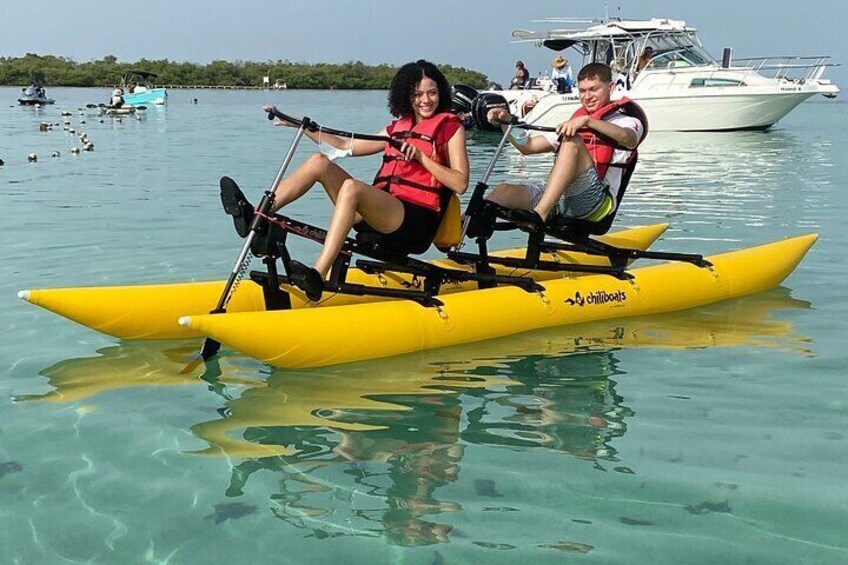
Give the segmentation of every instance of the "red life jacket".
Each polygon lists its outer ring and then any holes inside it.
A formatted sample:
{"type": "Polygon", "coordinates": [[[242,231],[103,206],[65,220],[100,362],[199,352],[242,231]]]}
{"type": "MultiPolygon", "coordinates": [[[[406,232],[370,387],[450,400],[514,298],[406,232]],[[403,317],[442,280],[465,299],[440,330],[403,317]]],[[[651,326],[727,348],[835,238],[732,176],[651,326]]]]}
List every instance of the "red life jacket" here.
{"type": "MultiPolygon", "coordinates": [[[[618,167],[626,169],[631,166],[635,166],[637,155],[636,147],[631,150],[589,128],[582,128],[579,133],[594,162],[600,178],[604,179],[609,167],[618,167]],[[626,163],[616,164],[611,162],[616,149],[631,151],[626,163]]],[[[636,118],[642,123],[643,133],[637,145],[641,144],[647,136],[648,130],[648,122],[645,114],[641,107],[629,98],[624,97],[619,100],[613,101],[597,110],[590,115],[582,105],[571,117],[589,116],[593,119],[599,120],[619,110],[624,114],[636,118]]]]}
{"type": "MultiPolygon", "coordinates": [[[[405,161],[401,152],[390,144],[386,142],[384,151],[383,162],[373,182],[374,187],[382,188],[399,199],[436,211],[441,212],[441,197],[445,187],[417,160],[405,161]]],[[[452,121],[461,126],[458,118],[450,112],[442,112],[415,124],[412,117],[403,117],[395,121],[387,127],[387,133],[394,139],[410,144],[441,165],[448,165],[447,153],[445,144],[437,145],[436,141],[441,128],[452,121]]]]}

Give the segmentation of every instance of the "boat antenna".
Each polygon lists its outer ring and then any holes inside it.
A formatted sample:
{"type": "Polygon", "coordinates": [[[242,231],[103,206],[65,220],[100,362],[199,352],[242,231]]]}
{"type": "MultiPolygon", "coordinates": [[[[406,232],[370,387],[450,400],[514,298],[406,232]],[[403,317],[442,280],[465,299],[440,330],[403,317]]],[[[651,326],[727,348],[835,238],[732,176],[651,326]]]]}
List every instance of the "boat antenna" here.
{"type": "MultiPolygon", "coordinates": [[[[605,4],[605,22],[609,22],[610,20],[609,7],[609,2],[605,0],[604,6],[605,4]]],[[[621,21],[621,7],[619,4],[617,7],[616,5],[617,15],[615,18],[616,20],[621,21]]]]}

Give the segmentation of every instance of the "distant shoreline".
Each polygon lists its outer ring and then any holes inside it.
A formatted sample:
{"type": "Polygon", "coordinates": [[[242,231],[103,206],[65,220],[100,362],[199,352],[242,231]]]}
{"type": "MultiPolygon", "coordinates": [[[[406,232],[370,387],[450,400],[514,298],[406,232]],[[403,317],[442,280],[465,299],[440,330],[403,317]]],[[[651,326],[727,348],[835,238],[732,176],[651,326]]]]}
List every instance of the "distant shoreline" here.
{"type": "MultiPolygon", "coordinates": [[[[285,90],[387,90],[399,67],[387,64],[369,65],[356,61],[340,64],[316,63],[295,63],[285,60],[258,62],[236,61],[214,61],[208,64],[183,63],[166,60],[141,60],[130,63],[119,63],[116,57],[108,55],[101,60],[78,63],[68,58],[28,53],[24,56],[12,58],[0,57],[0,86],[24,86],[35,83],[48,87],[114,87],[129,70],[141,70],[156,74],[155,84],[177,89],[209,89],[274,90],[274,84],[285,85],[285,90]]],[[[487,76],[477,71],[445,64],[437,64],[451,84],[465,84],[477,88],[485,87],[488,82],[487,76]]]]}

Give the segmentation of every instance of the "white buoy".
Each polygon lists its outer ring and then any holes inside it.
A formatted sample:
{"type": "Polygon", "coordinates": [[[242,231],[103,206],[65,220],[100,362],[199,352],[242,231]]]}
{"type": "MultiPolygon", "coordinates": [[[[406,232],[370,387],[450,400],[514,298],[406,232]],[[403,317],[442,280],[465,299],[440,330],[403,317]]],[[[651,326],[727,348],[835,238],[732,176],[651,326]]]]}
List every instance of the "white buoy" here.
{"type": "Polygon", "coordinates": [[[89,152],[94,150],[94,144],[90,142],[89,142],[85,144],[83,149],[86,151],[90,151],[89,152]]]}
{"type": "Polygon", "coordinates": [[[51,157],[57,158],[60,157],[60,152],[58,151],[53,151],[51,155],[51,157]]]}
{"type": "Polygon", "coordinates": [[[30,153],[27,158],[29,162],[37,162],[37,155],[34,153],[30,153]]]}
{"type": "Polygon", "coordinates": [[[80,153],[80,149],[78,147],[74,147],[71,149],[71,153],[75,155],[80,153]]]}

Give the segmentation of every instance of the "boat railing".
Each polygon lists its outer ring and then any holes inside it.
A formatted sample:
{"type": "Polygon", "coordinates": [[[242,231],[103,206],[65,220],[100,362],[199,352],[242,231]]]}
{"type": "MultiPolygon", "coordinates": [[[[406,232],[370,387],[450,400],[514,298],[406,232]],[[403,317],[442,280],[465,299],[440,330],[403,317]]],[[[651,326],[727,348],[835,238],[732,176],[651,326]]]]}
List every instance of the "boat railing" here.
{"type": "Polygon", "coordinates": [[[773,78],[792,81],[815,81],[819,80],[827,68],[839,66],[839,63],[829,62],[830,56],[803,57],[788,56],[784,57],[763,57],[737,58],[733,59],[734,66],[741,66],[746,67],[760,74],[766,75],[773,71],[773,78]]]}

